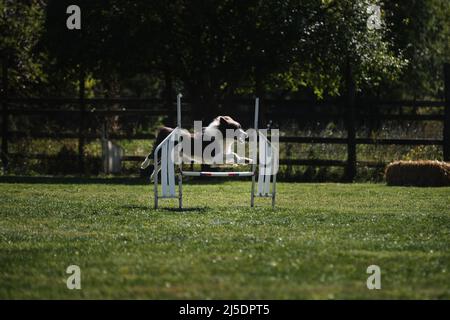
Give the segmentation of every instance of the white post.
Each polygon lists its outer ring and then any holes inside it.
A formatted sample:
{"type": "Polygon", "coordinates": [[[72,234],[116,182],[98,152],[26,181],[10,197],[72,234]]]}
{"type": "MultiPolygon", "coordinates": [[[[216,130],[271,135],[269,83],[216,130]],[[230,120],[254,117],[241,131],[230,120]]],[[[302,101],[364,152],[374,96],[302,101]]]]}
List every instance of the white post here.
{"type": "MultiPolygon", "coordinates": [[[[273,148],[271,149],[276,151],[272,153],[272,171],[271,173],[273,186],[272,184],[272,206],[273,210],[275,208],[276,192],[276,177],[277,173],[275,172],[279,167],[279,144],[276,144],[277,148],[273,148]]],[[[279,138],[276,136],[280,133],[276,133],[276,135],[273,135],[272,130],[271,132],[271,139],[270,143],[272,143],[273,139],[274,136],[277,137],[277,142],[279,138]]]]}
{"type": "Polygon", "coordinates": [[[272,183],[273,183],[272,190],[272,208],[275,208],[276,189],[276,174],[273,174],[273,172],[272,173],[273,175],[272,176],[272,180],[273,178],[272,183]]]}
{"type": "Polygon", "coordinates": [[[177,127],[181,129],[181,102],[182,94],[179,93],[177,96],[177,127]]]}
{"type": "MultiPolygon", "coordinates": [[[[259,108],[259,99],[258,96],[255,100],[255,109],[254,128],[256,136],[256,142],[257,150],[258,150],[259,142],[258,126],[259,108]]],[[[253,174],[252,178],[251,197],[251,207],[254,207],[254,198],[255,186],[255,182],[256,176],[255,178],[256,167],[256,163],[252,163],[252,170],[253,174]]],[[[258,157],[258,153],[257,151],[256,158],[255,156],[257,162],[258,157]]]]}
{"type": "Polygon", "coordinates": [[[155,174],[154,177],[154,208],[157,209],[158,207],[158,167],[157,156],[157,152],[155,148],[154,159],[154,170],[155,174]]]}
{"type": "Polygon", "coordinates": [[[259,98],[256,98],[255,101],[255,114],[254,125],[256,132],[258,129],[258,125],[259,109],[259,98]]]}
{"type": "MultiPolygon", "coordinates": [[[[178,185],[179,191],[178,189],[179,195],[179,209],[181,210],[183,206],[182,201],[182,157],[181,160],[179,164],[179,168],[178,185]]],[[[179,132],[179,138],[181,135],[181,101],[182,95],[180,92],[177,96],[177,125],[179,132]]]]}

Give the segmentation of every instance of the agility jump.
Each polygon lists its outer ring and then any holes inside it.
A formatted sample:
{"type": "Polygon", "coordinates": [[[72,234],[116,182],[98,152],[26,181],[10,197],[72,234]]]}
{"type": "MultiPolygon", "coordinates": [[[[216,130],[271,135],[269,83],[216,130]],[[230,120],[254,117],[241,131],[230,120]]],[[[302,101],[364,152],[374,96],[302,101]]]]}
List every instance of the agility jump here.
{"type": "MultiPolygon", "coordinates": [[[[183,209],[183,199],[182,184],[183,176],[212,177],[252,177],[250,197],[250,206],[254,207],[254,197],[272,198],[272,207],[275,207],[276,189],[276,170],[275,169],[278,165],[278,150],[271,143],[266,135],[258,129],[259,107],[259,98],[255,98],[254,129],[256,133],[257,147],[256,161],[252,161],[251,166],[251,171],[231,171],[225,172],[203,171],[183,171],[183,160],[176,164],[173,156],[176,151],[176,142],[180,143],[181,131],[188,132],[181,127],[181,101],[182,95],[178,93],[177,100],[177,127],[173,129],[168,128],[165,136],[154,143],[158,143],[156,147],[143,163],[142,168],[146,167],[153,156],[154,168],[152,176],[154,183],[154,208],[157,209],[159,199],[173,199],[178,198],[179,202],[179,208],[183,209]],[[161,178],[161,193],[159,193],[158,182],[159,184],[158,175],[159,170],[161,178]],[[176,185],[175,176],[178,175],[178,195],[176,192],[176,185]]],[[[221,121],[226,122],[232,127],[240,130],[240,124],[229,117],[218,117],[213,121],[221,121]]]]}

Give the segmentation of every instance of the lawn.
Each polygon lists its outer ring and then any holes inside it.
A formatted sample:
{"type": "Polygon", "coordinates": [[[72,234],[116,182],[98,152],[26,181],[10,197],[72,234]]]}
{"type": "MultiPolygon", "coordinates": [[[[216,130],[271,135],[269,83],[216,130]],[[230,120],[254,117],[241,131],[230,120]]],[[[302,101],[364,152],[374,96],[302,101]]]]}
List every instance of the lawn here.
{"type": "Polygon", "coordinates": [[[186,211],[176,211],[176,200],[161,200],[162,209],[152,210],[152,189],[139,181],[122,179],[71,179],[15,178],[1,177],[0,182],[0,298],[58,298],[207,299],[343,299],[352,298],[375,299],[450,299],[450,188],[418,188],[388,187],[382,184],[311,184],[279,183],[277,208],[272,210],[267,199],[258,199],[256,209],[249,208],[250,184],[247,180],[218,183],[186,183],[184,187],[186,211]],[[81,290],[69,290],[66,286],[66,267],[73,264],[81,268],[81,290]],[[381,268],[381,290],[367,290],[367,267],[373,263],[381,268]]]}

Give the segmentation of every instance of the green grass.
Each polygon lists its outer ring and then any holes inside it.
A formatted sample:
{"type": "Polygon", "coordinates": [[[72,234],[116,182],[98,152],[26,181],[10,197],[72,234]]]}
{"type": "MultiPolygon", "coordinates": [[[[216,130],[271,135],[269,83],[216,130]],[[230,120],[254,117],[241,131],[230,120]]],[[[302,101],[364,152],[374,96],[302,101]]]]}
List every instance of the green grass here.
{"type": "Polygon", "coordinates": [[[249,208],[250,183],[246,181],[203,184],[187,182],[184,187],[186,212],[177,212],[175,200],[162,200],[161,205],[167,209],[152,210],[152,192],[150,187],[130,180],[88,179],[13,179],[1,178],[0,183],[0,298],[119,298],[162,299],[173,298],[266,299],[327,299],[364,298],[450,299],[450,188],[413,188],[389,187],[379,184],[299,184],[279,183],[277,209],[271,210],[268,199],[258,199],[256,209],[249,208]],[[67,290],[65,269],[72,264],[81,266],[82,290],[67,290]],[[382,290],[368,290],[366,286],[366,268],[373,264],[381,267],[382,290]]]}

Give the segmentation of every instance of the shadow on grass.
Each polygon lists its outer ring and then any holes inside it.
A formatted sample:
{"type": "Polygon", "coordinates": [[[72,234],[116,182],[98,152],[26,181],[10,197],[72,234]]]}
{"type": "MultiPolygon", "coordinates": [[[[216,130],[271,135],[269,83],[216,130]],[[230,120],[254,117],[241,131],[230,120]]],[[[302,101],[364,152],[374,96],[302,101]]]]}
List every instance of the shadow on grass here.
{"type": "MultiPolygon", "coordinates": [[[[148,178],[136,177],[84,177],[62,176],[0,176],[0,183],[37,184],[107,184],[130,185],[153,185],[153,182],[150,182],[148,178]]],[[[200,177],[202,178],[188,179],[184,178],[184,182],[188,184],[203,185],[224,183],[231,180],[222,178],[223,179],[200,177]]],[[[233,178],[233,181],[251,181],[248,179],[239,179],[233,178]]]]}
{"type": "MultiPolygon", "coordinates": [[[[156,210],[166,212],[186,213],[196,212],[199,213],[205,213],[210,209],[207,207],[190,207],[181,209],[172,207],[170,208],[160,208],[156,210]]],[[[153,207],[152,210],[154,210],[153,207]]]]}
{"type": "MultiPolygon", "coordinates": [[[[176,207],[159,207],[157,210],[161,212],[176,212],[181,213],[186,212],[184,213],[190,212],[194,212],[203,213],[208,211],[208,207],[191,207],[180,209],[176,207]]],[[[119,207],[119,208],[124,209],[132,209],[142,210],[155,211],[154,207],[151,205],[124,205],[119,207]]]]}
{"type": "Polygon", "coordinates": [[[149,205],[123,205],[118,207],[121,209],[138,210],[154,210],[152,209],[154,208],[149,205]]]}
{"type": "Polygon", "coordinates": [[[111,184],[134,185],[144,185],[149,184],[148,179],[137,177],[85,177],[43,176],[2,176],[0,179],[0,183],[19,183],[28,184],[111,184]]]}

